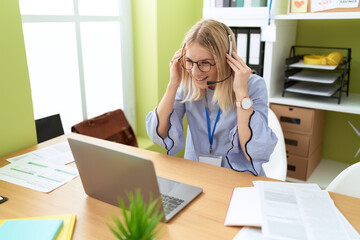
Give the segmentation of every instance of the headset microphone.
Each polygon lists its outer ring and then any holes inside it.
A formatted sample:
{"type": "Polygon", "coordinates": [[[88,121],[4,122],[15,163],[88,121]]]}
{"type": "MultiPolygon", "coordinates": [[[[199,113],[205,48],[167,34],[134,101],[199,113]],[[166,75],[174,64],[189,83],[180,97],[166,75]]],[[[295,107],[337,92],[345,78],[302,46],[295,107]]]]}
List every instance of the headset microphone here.
{"type": "Polygon", "coordinates": [[[232,70],[230,74],[230,75],[224,79],[219,81],[207,81],[207,85],[210,85],[222,82],[230,78],[232,74],[232,70]]]}
{"type": "MultiPolygon", "coordinates": [[[[226,28],[225,26],[224,28],[228,35],[229,43],[229,51],[228,53],[231,57],[232,53],[232,40],[231,36],[229,32],[226,28]]],[[[208,80],[207,85],[210,85],[222,82],[230,78],[232,74],[232,70],[231,69],[230,75],[224,79],[219,81],[209,81],[208,80]]]]}

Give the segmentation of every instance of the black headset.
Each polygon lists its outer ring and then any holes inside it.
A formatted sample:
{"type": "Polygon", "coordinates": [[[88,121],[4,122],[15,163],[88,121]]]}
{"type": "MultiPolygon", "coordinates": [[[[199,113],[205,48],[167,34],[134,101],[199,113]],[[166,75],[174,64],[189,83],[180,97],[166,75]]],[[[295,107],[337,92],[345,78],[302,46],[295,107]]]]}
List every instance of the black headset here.
{"type": "MultiPolygon", "coordinates": [[[[225,26],[224,28],[228,36],[229,42],[229,51],[228,53],[231,57],[232,53],[232,39],[231,35],[225,26]]],[[[230,78],[232,74],[232,70],[231,68],[230,74],[229,76],[222,80],[218,81],[209,81],[208,80],[207,85],[210,85],[222,82],[230,78]]]]}

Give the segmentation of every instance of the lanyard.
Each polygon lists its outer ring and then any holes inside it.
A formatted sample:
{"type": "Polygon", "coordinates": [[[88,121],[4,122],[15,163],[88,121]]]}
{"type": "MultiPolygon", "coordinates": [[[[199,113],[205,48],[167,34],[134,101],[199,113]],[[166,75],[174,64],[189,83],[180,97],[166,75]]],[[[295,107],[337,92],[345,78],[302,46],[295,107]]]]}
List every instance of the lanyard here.
{"type": "Polygon", "coordinates": [[[210,147],[209,145],[209,152],[211,155],[213,151],[212,149],[214,133],[216,128],[217,123],[218,123],[221,112],[221,109],[219,108],[215,122],[213,128],[212,133],[211,131],[210,122],[209,111],[207,106],[207,102],[206,93],[205,91],[205,99],[206,103],[205,107],[207,122],[208,135],[210,147]]]}

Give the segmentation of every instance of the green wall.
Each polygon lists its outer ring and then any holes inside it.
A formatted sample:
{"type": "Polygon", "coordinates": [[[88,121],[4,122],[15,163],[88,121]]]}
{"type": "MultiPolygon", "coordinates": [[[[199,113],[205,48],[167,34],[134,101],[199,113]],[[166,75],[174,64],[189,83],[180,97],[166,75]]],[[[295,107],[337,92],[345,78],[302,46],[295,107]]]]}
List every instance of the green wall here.
{"type": "Polygon", "coordinates": [[[152,144],[147,135],[145,127],[145,118],[148,112],[154,109],[160,101],[166,89],[169,79],[169,62],[174,54],[181,46],[182,41],[186,33],[190,28],[194,24],[202,18],[202,1],[198,0],[137,0],[132,2],[133,23],[134,35],[134,58],[136,109],[137,121],[137,136],[139,139],[139,144],[149,149],[165,152],[158,147],[152,144]]]}
{"type": "MultiPolygon", "coordinates": [[[[298,21],[297,35],[296,44],[301,45],[328,46],[333,47],[350,47],[352,50],[350,88],[349,87],[350,94],[355,93],[360,94],[360,31],[357,30],[360,28],[360,19],[347,20],[304,20],[298,21]]],[[[360,115],[342,113],[329,111],[327,112],[323,148],[323,158],[350,163],[354,163],[360,160],[360,153],[355,159],[355,155],[360,147],[360,138],[350,126],[349,121],[360,131],[360,115]]]]}
{"type": "Polygon", "coordinates": [[[35,144],[37,143],[32,103],[30,84],[27,66],[21,20],[18,1],[10,0],[1,0],[0,3],[0,113],[0,157],[35,144]]]}

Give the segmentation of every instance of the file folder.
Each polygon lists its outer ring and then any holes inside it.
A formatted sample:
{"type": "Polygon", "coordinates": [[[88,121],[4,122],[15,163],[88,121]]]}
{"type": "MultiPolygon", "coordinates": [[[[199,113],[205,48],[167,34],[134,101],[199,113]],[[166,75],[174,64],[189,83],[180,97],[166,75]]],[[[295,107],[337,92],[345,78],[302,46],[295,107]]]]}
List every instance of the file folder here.
{"type": "Polygon", "coordinates": [[[63,219],[33,219],[31,220],[8,220],[3,223],[0,228],[0,239],[23,240],[23,239],[32,240],[55,240],[56,237],[61,229],[63,225],[63,219]]]}
{"type": "MultiPolygon", "coordinates": [[[[6,220],[25,220],[44,219],[62,219],[63,221],[63,226],[55,239],[56,240],[71,240],[72,238],[76,220],[76,215],[74,214],[65,214],[61,215],[57,215],[45,216],[26,218],[10,219],[1,219],[0,222],[0,230],[2,225],[6,220]]],[[[4,239],[2,238],[0,238],[0,239],[4,239]]]]}

